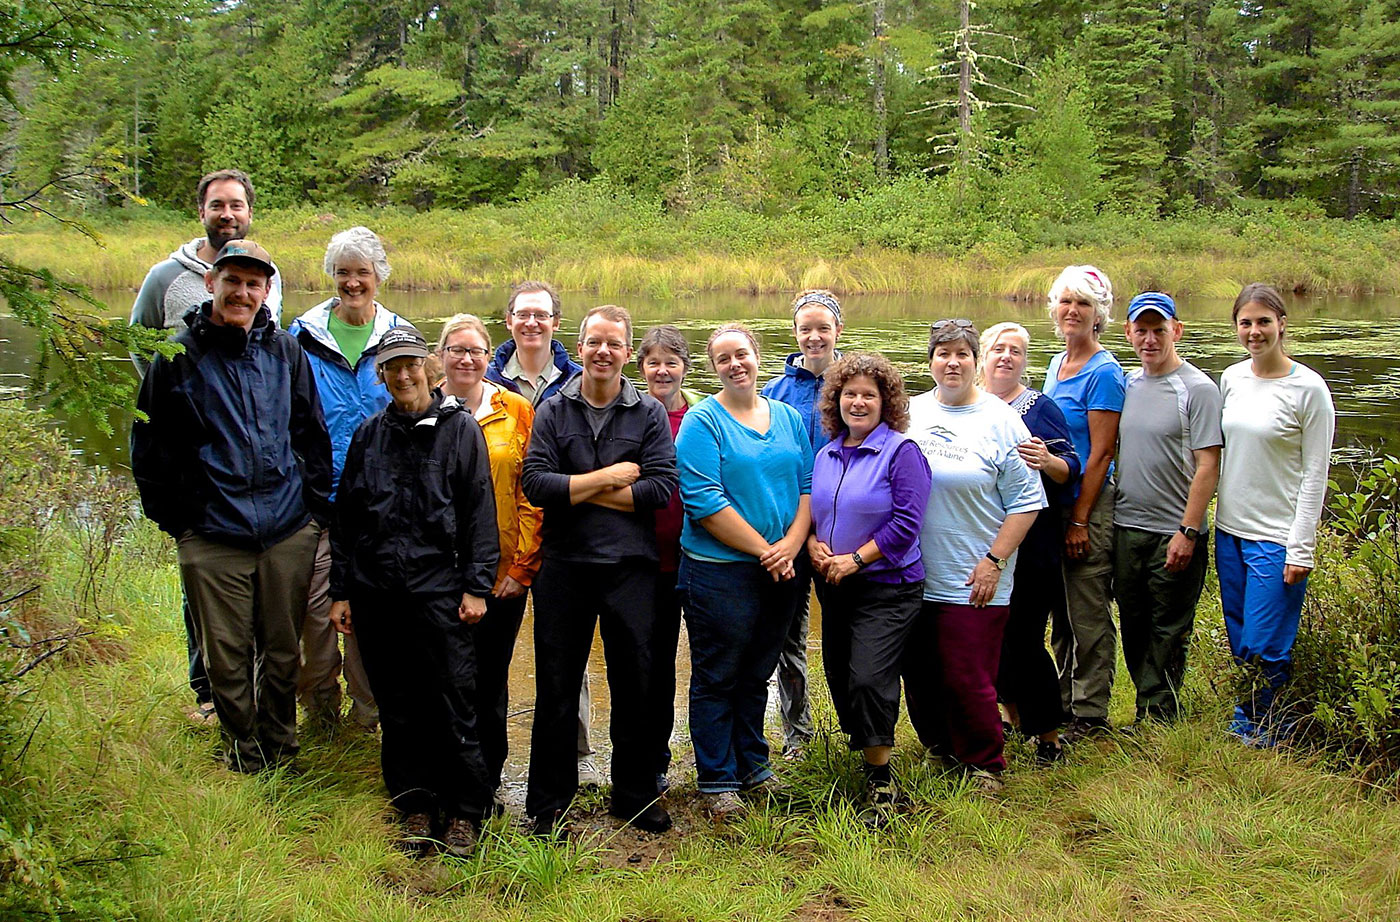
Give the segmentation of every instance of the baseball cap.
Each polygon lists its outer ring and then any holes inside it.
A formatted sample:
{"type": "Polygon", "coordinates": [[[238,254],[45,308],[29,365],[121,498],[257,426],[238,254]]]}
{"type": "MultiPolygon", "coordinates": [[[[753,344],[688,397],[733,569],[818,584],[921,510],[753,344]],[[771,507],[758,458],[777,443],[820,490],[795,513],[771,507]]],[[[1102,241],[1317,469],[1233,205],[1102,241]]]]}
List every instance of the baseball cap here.
{"type": "Polygon", "coordinates": [[[1144,292],[1137,295],[1130,301],[1127,314],[1127,319],[1130,323],[1136,321],[1145,311],[1153,311],[1157,312],[1167,319],[1177,319],[1177,314],[1175,302],[1169,295],[1159,292],[1144,292]]]}
{"type": "Polygon", "coordinates": [[[426,340],[418,330],[409,324],[392,328],[381,337],[376,358],[376,366],[382,366],[392,359],[404,357],[426,358],[429,352],[426,340]]]}
{"type": "Polygon", "coordinates": [[[212,265],[216,268],[226,262],[233,260],[239,260],[255,263],[265,270],[270,277],[276,274],[276,269],[267,251],[254,241],[244,239],[230,240],[221,248],[212,265]]]}

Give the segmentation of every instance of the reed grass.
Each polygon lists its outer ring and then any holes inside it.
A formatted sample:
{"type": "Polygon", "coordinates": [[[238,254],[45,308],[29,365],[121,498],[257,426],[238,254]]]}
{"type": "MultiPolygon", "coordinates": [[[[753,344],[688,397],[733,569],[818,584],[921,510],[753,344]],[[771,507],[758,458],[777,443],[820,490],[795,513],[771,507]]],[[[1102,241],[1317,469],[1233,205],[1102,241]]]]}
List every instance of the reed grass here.
{"type": "MultiPolygon", "coordinates": [[[[578,203],[545,201],[460,211],[344,210],[333,213],[300,209],[258,212],[254,236],[274,253],[287,285],[297,290],[324,290],[329,282],[320,269],[325,245],[333,232],[359,222],[375,229],[387,242],[393,271],[387,287],[405,290],[449,290],[506,285],[525,277],[545,277],[567,290],[591,291],[605,298],[640,292],[662,299],[719,290],[762,294],[825,286],[843,293],[913,292],[1039,299],[1061,266],[1086,261],[1105,267],[1123,290],[1158,288],[1185,295],[1230,297],[1244,281],[1261,280],[1298,292],[1350,294],[1400,292],[1400,230],[1386,223],[1357,224],[1320,220],[1303,224],[1235,216],[1154,221],[1106,218],[1080,228],[1040,230],[1039,238],[1003,229],[977,246],[918,251],[861,240],[859,228],[835,228],[819,219],[765,219],[730,210],[723,215],[668,216],[628,203],[610,209],[590,199],[578,203]]],[[[22,264],[51,266],[62,277],[100,289],[136,289],[150,266],[200,230],[190,217],[156,210],[129,209],[87,216],[101,245],[50,221],[35,218],[16,220],[0,238],[0,253],[22,264]]]]}

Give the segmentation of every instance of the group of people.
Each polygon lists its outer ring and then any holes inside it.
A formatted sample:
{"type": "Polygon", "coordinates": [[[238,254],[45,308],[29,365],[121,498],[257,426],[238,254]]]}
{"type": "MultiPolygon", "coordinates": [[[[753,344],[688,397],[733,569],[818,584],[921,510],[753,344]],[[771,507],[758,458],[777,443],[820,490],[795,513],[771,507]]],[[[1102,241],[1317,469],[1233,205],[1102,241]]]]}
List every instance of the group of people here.
{"type": "Polygon", "coordinates": [[[587,658],[600,630],[612,703],[611,813],[646,831],[665,831],[681,619],[689,635],[689,724],[701,801],[718,818],[746,809],[742,793],[770,786],[775,770],[764,728],[769,678],[778,673],[786,755],[797,759],[811,734],[806,658],[809,595],[821,602],[823,665],[842,733],[861,755],[866,781],[862,814],[873,827],[889,822],[899,796],[890,768],[901,690],[921,744],[989,789],[1000,788],[1008,732],[1034,740],[1039,763],[1062,759],[1064,744],[1106,730],[1117,644],[1114,599],[1139,720],[1177,718],[1190,634],[1207,567],[1208,504],[1218,491],[1215,546],[1225,618],[1234,657],[1259,664],[1263,681],[1236,708],[1229,730],[1250,745],[1272,745],[1288,732],[1272,700],[1287,678],[1327,475],[1334,412],[1325,382],[1285,352],[1287,309],[1272,287],[1247,285],[1231,312],[1246,358],[1214,382],[1177,353],[1184,328],[1169,294],[1144,291],[1129,301],[1123,330],[1142,366],[1129,375],[1100,341],[1115,302],[1109,276],[1093,266],[1068,266],[1049,289],[1049,314],[1063,343],[1038,391],[1025,380],[1030,333],[1014,322],[979,330],[962,318],[932,323],[926,353],[935,388],[911,398],[897,369],[877,352],[840,353],[843,306],[830,290],[805,290],[791,303],[796,350],[776,380],[760,382],[760,342],[742,323],[721,324],[704,345],[720,391],[706,399],[683,386],[694,359],[684,335],[671,324],[647,329],[634,349],[640,383],[625,376],[638,335],[624,307],[596,306],[581,317],[575,360],[555,337],[563,318],[558,293],[543,281],[515,285],[504,310],[509,339],[494,350],[486,323],[466,313],[448,319],[435,344],[376,299],[391,270],[380,238],[361,226],[334,235],[323,264],[337,294],[280,329],[277,269],[266,249],[247,239],[254,193],[246,175],[230,169],[205,176],[197,192],[205,234],[150,271],[132,322],[175,329],[182,353],[154,358],[141,386],[131,462],[146,514],[177,541],[197,714],[218,719],[230,767],[254,773],[297,754],[297,697],[312,721],[339,719],[343,670],[355,723],[382,726],[382,770],[409,849],[468,854],[497,800],[506,754],[507,669],[532,596],[536,689],[525,809],[536,835],[554,835],[578,789],[587,739],[587,658]]]}

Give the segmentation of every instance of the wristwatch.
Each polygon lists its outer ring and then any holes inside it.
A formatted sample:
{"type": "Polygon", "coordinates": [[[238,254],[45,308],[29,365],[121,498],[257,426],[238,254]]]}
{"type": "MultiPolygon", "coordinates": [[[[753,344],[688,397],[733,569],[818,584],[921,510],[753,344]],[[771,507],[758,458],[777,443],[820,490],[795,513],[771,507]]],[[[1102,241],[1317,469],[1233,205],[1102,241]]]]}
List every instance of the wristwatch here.
{"type": "Polygon", "coordinates": [[[862,569],[867,565],[858,551],[853,551],[850,556],[857,567],[857,569],[862,569]]]}
{"type": "Polygon", "coordinates": [[[1008,564],[1010,558],[999,558],[989,551],[988,551],[984,557],[994,563],[998,570],[1004,571],[1008,564]]]}
{"type": "Polygon", "coordinates": [[[1198,529],[1185,525],[1179,525],[1179,532],[1191,540],[1196,540],[1200,537],[1200,532],[1198,529]]]}

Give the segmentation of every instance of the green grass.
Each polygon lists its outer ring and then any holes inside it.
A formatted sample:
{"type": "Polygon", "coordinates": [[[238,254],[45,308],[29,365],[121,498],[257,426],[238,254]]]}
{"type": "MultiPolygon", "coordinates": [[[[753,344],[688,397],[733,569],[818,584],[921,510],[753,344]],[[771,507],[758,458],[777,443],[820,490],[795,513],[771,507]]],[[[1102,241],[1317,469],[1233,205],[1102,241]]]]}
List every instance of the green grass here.
{"type": "MultiPolygon", "coordinates": [[[[827,729],[802,762],[782,765],[782,788],[728,828],[715,828],[695,810],[692,778],[673,794],[678,830],[663,837],[639,836],[605,818],[594,796],[580,836],[561,846],[535,843],[509,821],[490,824],[478,854],[467,861],[412,861],[390,848],[393,832],[379,778],[376,739],[352,733],[306,737],[299,774],[234,775],[215,764],[215,734],[186,724],[175,572],[163,540],[145,524],[120,545],[104,586],[104,639],[36,672],[22,713],[33,738],[18,761],[39,823],[35,837],[56,853],[70,893],[106,893],[115,917],[160,920],[580,920],[877,920],[1392,919],[1400,917],[1400,810],[1393,789],[1326,771],[1304,754],[1244,750],[1224,735],[1221,698],[1207,680],[1220,663],[1218,613],[1203,604],[1185,721],[1078,747],[1063,767],[1035,770],[1027,747],[1012,746],[1008,786],[1000,797],[977,793],[961,778],[923,764],[905,726],[896,755],[896,773],[908,799],[899,822],[878,836],[862,828],[850,804],[860,782],[855,762],[830,732],[829,702],[818,692],[818,723],[827,729]]],[[[52,600],[62,599],[75,562],[68,551],[56,555],[52,600]]],[[[1131,707],[1121,675],[1113,711],[1120,720],[1131,707]]]]}
{"type": "MultiPolygon", "coordinates": [[[[820,285],[846,293],[911,292],[1041,299],[1054,275],[1068,262],[1092,262],[1108,269],[1121,291],[1159,288],[1182,294],[1229,298],[1247,281],[1263,280],[1288,291],[1349,293],[1400,292],[1400,231],[1392,222],[1340,221],[1279,207],[1271,211],[1209,213],[1159,220],[1107,215],[1064,226],[1012,213],[965,215],[948,228],[929,224],[912,201],[871,199],[816,204],[811,211],[767,218],[722,206],[679,216],[600,184],[569,184],[523,204],[418,213],[400,209],[258,210],[253,235],[274,254],[289,286],[306,291],[328,288],[320,263],[332,233],[362,222],[386,239],[393,271],[388,286],[400,289],[445,290],[506,285],[527,277],[546,277],[563,289],[593,291],[604,298],[638,292],[664,299],[709,291],[785,292],[820,285]]],[[[0,234],[0,253],[24,264],[51,266],[60,276],[100,289],[135,289],[150,266],[201,230],[191,215],[135,207],[84,215],[101,245],[46,218],[17,219],[0,234]]]]}

